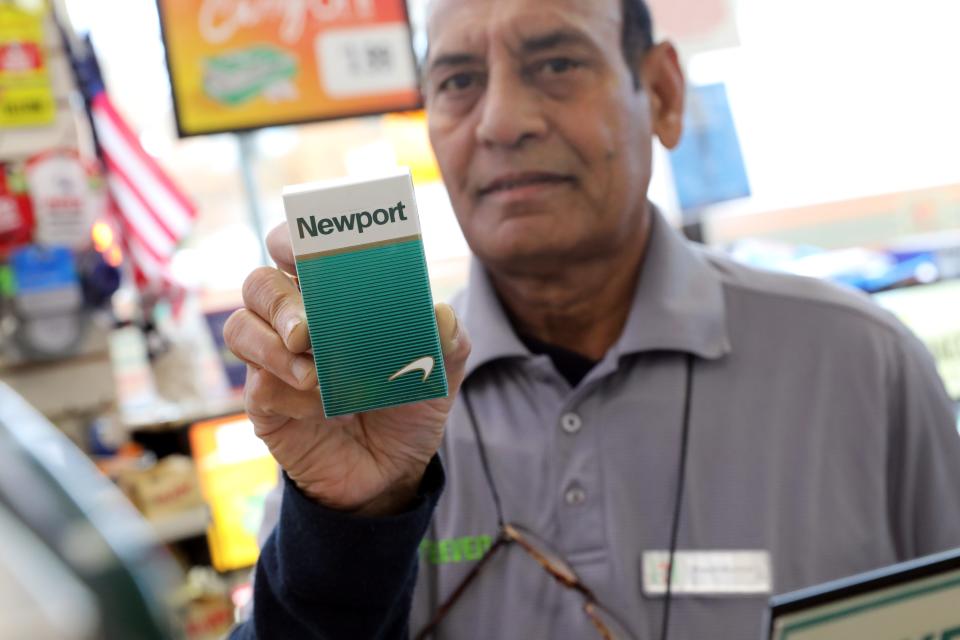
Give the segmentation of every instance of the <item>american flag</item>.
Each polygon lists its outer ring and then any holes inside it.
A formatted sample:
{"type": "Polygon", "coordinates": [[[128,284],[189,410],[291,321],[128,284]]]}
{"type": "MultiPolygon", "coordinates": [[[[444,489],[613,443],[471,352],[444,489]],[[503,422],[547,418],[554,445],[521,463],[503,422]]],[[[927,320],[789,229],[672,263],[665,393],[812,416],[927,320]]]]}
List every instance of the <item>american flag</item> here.
{"type": "Polygon", "coordinates": [[[144,151],[137,138],[114,107],[104,90],[91,99],[90,110],[111,196],[120,220],[136,280],[140,286],[161,285],[166,286],[169,279],[169,264],[179,243],[189,232],[196,216],[196,208],[176,186],[152,157],[144,151]]]}
{"type": "Polygon", "coordinates": [[[170,273],[170,263],[179,244],[190,231],[197,214],[196,207],[174,183],[152,156],[145,151],[134,132],[118,112],[106,92],[92,46],[87,38],[79,52],[73,51],[73,62],[78,81],[87,103],[99,154],[103,163],[111,202],[137,286],[143,293],[163,297],[178,296],[182,291],[170,273]]]}

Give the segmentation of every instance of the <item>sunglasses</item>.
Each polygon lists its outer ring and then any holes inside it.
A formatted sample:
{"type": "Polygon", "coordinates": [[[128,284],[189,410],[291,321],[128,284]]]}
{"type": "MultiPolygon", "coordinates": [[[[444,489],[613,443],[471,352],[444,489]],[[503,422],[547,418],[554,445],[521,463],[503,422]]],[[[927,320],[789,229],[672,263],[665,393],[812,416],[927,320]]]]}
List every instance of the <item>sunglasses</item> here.
{"type": "MultiPolygon", "coordinates": [[[[440,606],[425,627],[415,636],[415,640],[424,640],[432,636],[440,625],[449,615],[462,596],[491,563],[501,550],[513,546],[518,547],[564,588],[577,592],[582,598],[582,610],[600,637],[605,640],[634,640],[634,636],[599,602],[590,588],[582,582],[568,561],[537,536],[520,525],[505,521],[499,495],[490,470],[486,449],[479,430],[468,392],[462,387],[461,393],[477,443],[482,468],[495,505],[499,527],[495,542],[440,606]]],[[[690,403],[692,384],[693,357],[688,355],[686,367],[686,390],[682,434],[679,479],[672,526],[667,575],[672,575],[688,445],[690,403]]],[[[661,639],[666,640],[668,631],[672,581],[668,579],[661,630],[661,639]]]]}
{"type": "Polygon", "coordinates": [[[607,609],[600,604],[591,590],[579,578],[568,562],[539,538],[521,526],[513,523],[504,523],[500,527],[496,540],[484,556],[463,579],[451,594],[439,607],[431,620],[416,636],[416,640],[423,640],[430,637],[451,611],[468,588],[484,571],[499,551],[513,545],[519,547],[553,578],[565,588],[578,592],[583,598],[583,611],[603,640],[633,640],[633,638],[607,609]]]}

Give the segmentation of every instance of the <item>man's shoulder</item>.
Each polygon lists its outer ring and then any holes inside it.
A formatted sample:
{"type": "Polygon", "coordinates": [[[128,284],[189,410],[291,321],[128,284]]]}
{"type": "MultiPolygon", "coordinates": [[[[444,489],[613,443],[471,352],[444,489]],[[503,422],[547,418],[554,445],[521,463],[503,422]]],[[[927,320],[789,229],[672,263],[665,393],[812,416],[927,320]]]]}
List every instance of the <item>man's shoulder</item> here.
{"type": "Polygon", "coordinates": [[[908,332],[895,316],[872,301],[868,295],[859,290],[814,278],[759,269],[739,263],[726,256],[711,250],[703,250],[703,255],[718,275],[725,291],[727,300],[745,305],[749,313],[764,314],[777,311],[776,315],[794,317],[798,322],[819,324],[826,323],[835,328],[839,325],[855,326],[865,332],[873,332],[899,338],[908,332]]]}

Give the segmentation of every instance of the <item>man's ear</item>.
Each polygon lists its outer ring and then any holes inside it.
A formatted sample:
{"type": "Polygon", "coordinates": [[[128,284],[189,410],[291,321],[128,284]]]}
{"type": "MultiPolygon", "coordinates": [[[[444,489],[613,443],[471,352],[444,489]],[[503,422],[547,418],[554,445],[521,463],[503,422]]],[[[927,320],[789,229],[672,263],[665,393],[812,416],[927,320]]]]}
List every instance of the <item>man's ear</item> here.
{"type": "Polygon", "coordinates": [[[683,129],[683,119],[685,95],[685,83],[677,52],[673,45],[668,42],[662,42],[652,47],[643,58],[640,77],[650,101],[652,129],[665,147],[672,150],[679,143],[683,129]]]}

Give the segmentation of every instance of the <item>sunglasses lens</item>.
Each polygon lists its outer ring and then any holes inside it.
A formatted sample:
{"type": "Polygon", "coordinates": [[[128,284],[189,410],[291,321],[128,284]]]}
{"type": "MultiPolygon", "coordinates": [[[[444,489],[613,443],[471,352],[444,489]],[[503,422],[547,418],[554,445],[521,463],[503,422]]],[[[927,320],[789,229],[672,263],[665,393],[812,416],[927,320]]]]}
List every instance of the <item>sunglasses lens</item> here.
{"type": "Polygon", "coordinates": [[[516,525],[508,525],[507,533],[515,542],[523,547],[560,580],[569,585],[580,582],[574,570],[564,558],[541,539],[527,530],[516,525]]]}
{"type": "Polygon", "coordinates": [[[590,618],[600,634],[600,637],[606,640],[632,640],[634,638],[616,618],[612,614],[595,602],[591,602],[584,605],[584,610],[590,618]]]}

